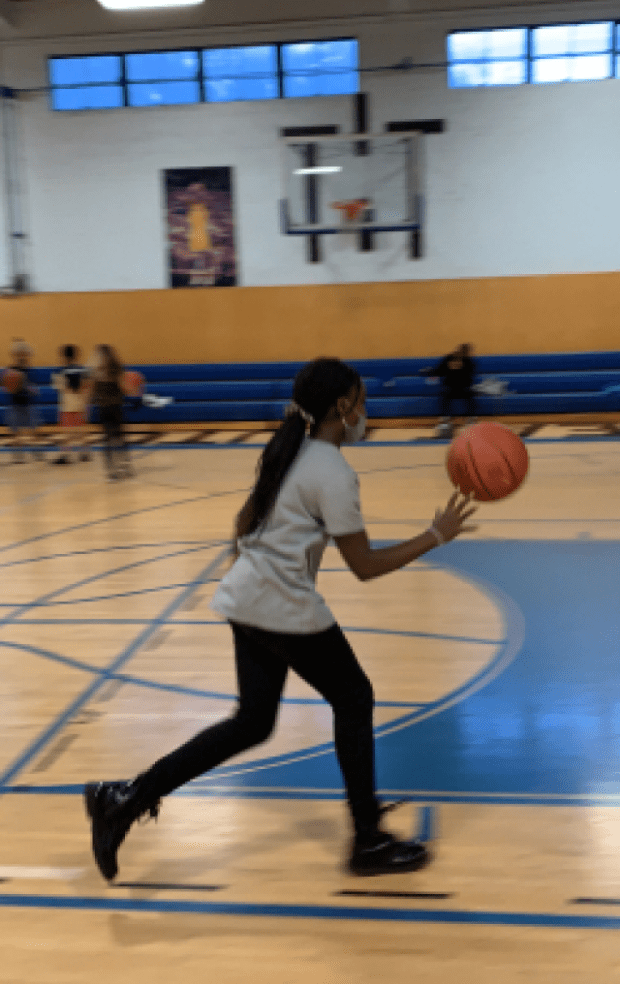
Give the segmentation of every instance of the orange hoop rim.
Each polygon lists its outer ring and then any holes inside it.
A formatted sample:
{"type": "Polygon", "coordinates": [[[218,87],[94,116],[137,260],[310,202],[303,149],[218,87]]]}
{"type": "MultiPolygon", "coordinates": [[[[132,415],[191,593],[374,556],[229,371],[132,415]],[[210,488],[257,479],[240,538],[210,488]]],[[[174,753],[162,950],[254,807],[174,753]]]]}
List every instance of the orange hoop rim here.
{"type": "Polygon", "coordinates": [[[347,201],[338,201],[331,203],[331,208],[340,211],[344,221],[353,222],[359,215],[369,204],[369,199],[365,198],[360,198],[347,201]]]}

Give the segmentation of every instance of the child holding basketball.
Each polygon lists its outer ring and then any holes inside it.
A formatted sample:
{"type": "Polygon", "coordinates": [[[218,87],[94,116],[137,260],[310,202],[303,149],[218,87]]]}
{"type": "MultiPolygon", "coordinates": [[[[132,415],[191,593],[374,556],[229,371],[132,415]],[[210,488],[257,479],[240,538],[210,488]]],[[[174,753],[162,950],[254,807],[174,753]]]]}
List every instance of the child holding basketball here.
{"type": "Polygon", "coordinates": [[[52,374],[52,383],[58,391],[59,423],[62,429],[61,438],[61,452],[51,463],[58,465],[71,464],[71,452],[79,457],[79,461],[87,461],[91,458],[86,449],[86,436],[88,395],[89,391],[88,372],[79,363],[79,348],[73,344],[61,346],[60,354],[65,366],[60,372],[52,374]]]}
{"type": "Polygon", "coordinates": [[[361,581],[392,572],[467,530],[466,521],[473,511],[467,498],[454,494],[445,509],[437,511],[428,529],[412,539],[376,550],[370,545],[360,510],[358,478],[339,451],[342,442],[360,440],[365,430],[364,386],[357,371],[336,359],[316,359],[298,372],[287,416],[262,453],[257,479],[237,518],[235,533],[236,560],[218,587],[211,606],[229,621],[233,633],[239,690],[238,708],[230,718],[206,729],[130,781],[92,783],[85,786],[85,802],[92,824],[92,842],[96,861],[105,879],[117,875],[117,852],[132,823],[145,813],[157,816],[160,799],[187,782],[267,739],[273,730],[287,674],[290,668],[327,700],[333,709],[336,754],[342,771],[354,833],[347,869],[358,875],[413,871],[430,859],[423,843],[399,841],[383,829],[381,821],[387,808],[380,805],[374,788],[373,690],[344,635],[314,584],[326,543],[333,538],[347,565],[361,581]]]}

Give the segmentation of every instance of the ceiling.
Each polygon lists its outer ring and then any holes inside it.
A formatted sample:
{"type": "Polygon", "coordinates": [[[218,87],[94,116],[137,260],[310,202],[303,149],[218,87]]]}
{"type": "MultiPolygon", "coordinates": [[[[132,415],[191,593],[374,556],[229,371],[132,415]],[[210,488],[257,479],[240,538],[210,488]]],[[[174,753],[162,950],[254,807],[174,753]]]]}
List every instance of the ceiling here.
{"type": "Polygon", "coordinates": [[[520,0],[393,0],[208,0],[197,6],[175,9],[128,12],[114,12],[106,10],[95,0],[0,0],[0,40],[10,41],[15,39],[120,34],[159,31],[232,27],[237,28],[276,24],[334,23],[358,18],[384,20],[413,15],[448,15],[453,11],[470,11],[483,16],[492,10],[512,11],[539,10],[555,19],[592,19],[613,17],[618,5],[606,0],[537,0],[527,3],[520,0]]]}

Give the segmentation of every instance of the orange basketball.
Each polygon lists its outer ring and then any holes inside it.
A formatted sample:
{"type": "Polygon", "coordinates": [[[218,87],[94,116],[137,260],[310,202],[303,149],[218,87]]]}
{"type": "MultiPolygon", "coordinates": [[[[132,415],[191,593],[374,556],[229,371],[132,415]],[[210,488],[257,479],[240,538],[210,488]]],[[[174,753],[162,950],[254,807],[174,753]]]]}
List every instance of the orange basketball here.
{"type": "Polygon", "coordinates": [[[447,453],[446,466],[451,482],[464,494],[471,493],[476,500],[485,501],[501,499],[515,491],[522,483],[528,471],[529,459],[527,450],[521,438],[503,425],[492,422],[483,422],[466,427],[452,442],[447,453]]]}
{"type": "Polygon", "coordinates": [[[2,375],[2,385],[9,393],[13,394],[23,387],[25,377],[23,373],[16,369],[5,369],[2,375]]]}
{"type": "Polygon", "coordinates": [[[142,395],[145,387],[145,378],[141,372],[129,370],[124,372],[122,382],[122,387],[125,394],[131,397],[137,397],[142,395]]]}

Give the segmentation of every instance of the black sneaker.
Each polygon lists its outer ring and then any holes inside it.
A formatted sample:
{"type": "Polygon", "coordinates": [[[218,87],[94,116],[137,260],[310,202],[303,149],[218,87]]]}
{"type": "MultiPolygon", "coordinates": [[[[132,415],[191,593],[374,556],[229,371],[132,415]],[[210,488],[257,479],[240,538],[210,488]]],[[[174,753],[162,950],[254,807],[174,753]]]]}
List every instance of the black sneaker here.
{"type": "Polygon", "coordinates": [[[84,462],[92,460],[90,454],[86,452],[82,452],[79,456],[79,461],[84,462]]]}
{"type": "Polygon", "coordinates": [[[398,840],[390,834],[378,831],[373,840],[355,841],[347,866],[349,873],[360,876],[368,876],[415,871],[427,865],[431,858],[430,854],[424,844],[416,840],[408,842],[398,840]]]}
{"type": "Polygon", "coordinates": [[[108,880],[114,879],[118,871],[117,852],[134,821],[143,814],[148,812],[150,817],[157,818],[159,810],[159,802],[145,808],[139,808],[134,784],[127,782],[103,782],[85,784],[84,795],[86,810],[92,824],[92,847],[96,862],[104,878],[108,880]]]}
{"type": "Polygon", "coordinates": [[[55,465],[67,465],[71,463],[71,460],[68,455],[61,455],[56,458],[51,460],[51,463],[55,465]]]}

